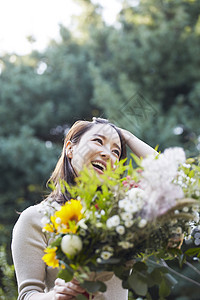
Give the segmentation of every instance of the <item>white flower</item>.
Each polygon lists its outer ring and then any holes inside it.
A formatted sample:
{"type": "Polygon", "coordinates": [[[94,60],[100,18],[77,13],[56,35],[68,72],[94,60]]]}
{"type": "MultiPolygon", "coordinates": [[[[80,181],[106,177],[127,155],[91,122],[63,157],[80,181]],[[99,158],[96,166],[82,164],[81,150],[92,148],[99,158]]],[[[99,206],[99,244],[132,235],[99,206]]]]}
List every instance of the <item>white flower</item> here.
{"type": "Polygon", "coordinates": [[[86,219],[82,219],[76,224],[79,226],[83,229],[87,230],[88,228],[88,227],[85,223],[86,219]]]}
{"type": "Polygon", "coordinates": [[[183,207],[183,211],[186,212],[190,211],[189,210],[189,208],[187,207],[183,207]]]}
{"type": "Polygon", "coordinates": [[[200,239],[195,239],[194,243],[195,243],[196,246],[199,246],[200,244],[200,239]]]}
{"type": "Polygon", "coordinates": [[[133,243],[131,243],[127,241],[122,241],[117,244],[122,247],[124,249],[128,249],[133,247],[134,246],[133,243]]]}
{"type": "Polygon", "coordinates": [[[200,195],[200,191],[196,190],[195,193],[195,194],[198,198],[200,195]]]}
{"type": "Polygon", "coordinates": [[[194,213],[193,211],[194,220],[193,218],[194,222],[198,223],[199,221],[199,214],[196,210],[194,213]]]}
{"type": "Polygon", "coordinates": [[[45,217],[42,217],[41,222],[43,225],[43,226],[47,224],[48,222],[49,224],[49,218],[47,216],[43,216],[45,217]]]}
{"type": "Polygon", "coordinates": [[[190,182],[192,183],[196,182],[196,179],[192,178],[190,178],[190,182]]]}
{"type": "Polygon", "coordinates": [[[120,215],[122,220],[124,221],[128,221],[132,220],[132,214],[128,212],[122,212],[120,215]]]}
{"type": "Polygon", "coordinates": [[[125,229],[124,226],[120,225],[116,227],[116,232],[121,235],[123,235],[125,233],[125,229]]]}
{"type": "Polygon", "coordinates": [[[141,219],[138,224],[139,229],[140,228],[144,228],[146,226],[147,222],[147,220],[145,219],[141,219]]]}
{"type": "Polygon", "coordinates": [[[192,166],[189,164],[183,163],[182,166],[186,168],[190,168],[192,166]]]}
{"type": "Polygon", "coordinates": [[[124,208],[125,211],[127,212],[134,213],[138,211],[139,209],[139,208],[136,202],[129,201],[125,207],[124,208]]]}
{"type": "Polygon", "coordinates": [[[103,251],[101,254],[101,258],[105,260],[108,260],[112,255],[112,253],[107,251],[103,251]]]}
{"type": "Polygon", "coordinates": [[[76,254],[82,250],[82,241],[80,237],[75,235],[71,235],[67,234],[62,239],[61,243],[61,247],[62,251],[66,254],[68,254],[72,256],[76,254]]]}
{"type": "Polygon", "coordinates": [[[134,235],[134,233],[130,232],[129,231],[126,235],[126,240],[128,240],[133,239],[134,235]]]}
{"type": "Polygon", "coordinates": [[[101,215],[99,212],[95,211],[95,215],[98,219],[99,217],[100,219],[101,215]]]}
{"type": "Polygon", "coordinates": [[[128,193],[126,193],[128,197],[128,199],[134,201],[136,199],[140,198],[140,200],[144,198],[145,196],[145,191],[139,188],[132,188],[128,191],[126,192],[128,193]]]}
{"type": "Polygon", "coordinates": [[[59,224],[61,223],[61,218],[57,217],[55,221],[58,225],[59,224]]]}
{"type": "Polygon", "coordinates": [[[167,157],[165,158],[171,162],[177,162],[178,164],[182,163],[183,164],[185,162],[186,158],[185,152],[184,152],[183,148],[179,147],[175,147],[173,148],[169,148],[164,151],[164,156],[167,157]]]}
{"type": "Polygon", "coordinates": [[[108,228],[110,228],[118,226],[120,223],[120,219],[118,215],[115,215],[113,216],[107,220],[106,224],[108,228]]]}
{"type": "Polygon", "coordinates": [[[130,228],[133,224],[133,220],[128,220],[126,221],[125,221],[124,225],[125,223],[125,227],[130,228]]]}
{"type": "Polygon", "coordinates": [[[114,251],[113,247],[111,247],[108,245],[107,245],[102,248],[104,249],[102,250],[107,251],[112,253],[114,251]]]}
{"type": "Polygon", "coordinates": [[[192,208],[192,211],[196,212],[194,211],[199,211],[199,206],[198,205],[194,205],[192,208]]]}
{"type": "Polygon", "coordinates": [[[118,203],[119,208],[124,208],[127,204],[129,202],[127,198],[120,200],[118,203]]]}
{"type": "Polygon", "coordinates": [[[182,232],[182,228],[181,227],[177,227],[175,231],[177,234],[181,234],[182,232]]]}
{"type": "Polygon", "coordinates": [[[61,205],[55,201],[54,200],[51,204],[52,208],[53,208],[58,211],[59,210],[61,209],[61,205]]]}
{"type": "Polygon", "coordinates": [[[174,225],[178,222],[177,219],[173,219],[170,221],[170,225],[174,225]]]}
{"type": "Polygon", "coordinates": [[[86,231],[85,230],[81,228],[79,232],[80,235],[82,236],[86,236],[86,231]]]}

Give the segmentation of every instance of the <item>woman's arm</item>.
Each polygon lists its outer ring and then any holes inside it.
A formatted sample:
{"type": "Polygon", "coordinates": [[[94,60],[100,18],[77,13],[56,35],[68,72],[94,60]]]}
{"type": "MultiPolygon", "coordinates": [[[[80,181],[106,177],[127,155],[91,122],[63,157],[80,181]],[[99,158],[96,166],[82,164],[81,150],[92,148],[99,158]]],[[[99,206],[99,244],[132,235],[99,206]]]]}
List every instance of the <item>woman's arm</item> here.
{"type": "Polygon", "coordinates": [[[119,128],[121,129],[120,130],[125,141],[125,142],[134,154],[135,154],[139,157],[146,157],[147,155],[158,154],[157,151],[156,151],[150,146],[135,136],[130,132],[124,129],[119,128]]]}
{"type": "Polygon", "coordinates": [[[56,299],[54,296],[54,291],[51,291],[47,293],[39,293],[37,292],[32,294],[29,298],[29,300],[52,300],[56,299]]]}
{"type": "Polygon", "coordinates": [[[58,271],[57,269],[48,268],[42,259],[44,251],[48,244],[47,238],[42,231],[42,225],[41,220],[42,214],[38,212],[38,206],[32,206],[25,210],[20,216],[15,226],[13,231],[12,248],[12,252],[19,292],[18,300],[26,299],[37,300],[43,300],[64,299],[62,300],[72,299],[76,295],[80,293],[84,293],[84,291],[79,285],[77,281],[73,280],[67,283],[60,279],[56,279],[58,271]],[[46,288],[51,291],[45,293],[46,288]],[[48,286],[46,286],[46,281],[48,281],[48,286]]]}

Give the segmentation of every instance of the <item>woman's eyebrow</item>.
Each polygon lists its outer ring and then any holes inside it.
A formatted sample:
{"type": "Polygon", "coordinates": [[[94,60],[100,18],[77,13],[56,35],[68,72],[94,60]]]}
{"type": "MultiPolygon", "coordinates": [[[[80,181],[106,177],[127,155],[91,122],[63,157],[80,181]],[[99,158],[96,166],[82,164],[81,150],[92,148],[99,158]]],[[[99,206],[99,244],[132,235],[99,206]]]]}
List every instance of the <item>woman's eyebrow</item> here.
{"type": "Polygon", "coordinates": [[[93,134],[93,136],[98,136],[104,139],[105,141],[106,137],[105,136],[98,134],[93,134]]]}
{"type": "Polygon", "coordinates": [[[121,151],[121,149],[118,144],[114,143],[113,145],[121,151]]]}
{"type": "MultiPolygon", "coordinates": [[[[105,141],[106,139],[107,138],[103,135],[97,134],[93,134],[93,136],[98,136],[104,139],[105,141]]],[[[112,144],[121,151],[121,148],[118,144],[114,143],[112,144]]]]}

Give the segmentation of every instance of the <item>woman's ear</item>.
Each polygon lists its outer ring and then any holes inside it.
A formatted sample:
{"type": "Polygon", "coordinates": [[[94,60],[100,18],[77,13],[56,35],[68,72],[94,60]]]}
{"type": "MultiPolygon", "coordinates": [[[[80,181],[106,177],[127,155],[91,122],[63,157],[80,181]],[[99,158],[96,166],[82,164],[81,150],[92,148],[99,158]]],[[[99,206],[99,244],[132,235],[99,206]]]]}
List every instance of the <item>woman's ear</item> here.
{"type": "Polygon", "coordinates": [[[72,142],[71,141],[67,141],[66,146],[66,151],[65,149],[66,152],[66,156],[71,159],[73,156],[72,142]]]}

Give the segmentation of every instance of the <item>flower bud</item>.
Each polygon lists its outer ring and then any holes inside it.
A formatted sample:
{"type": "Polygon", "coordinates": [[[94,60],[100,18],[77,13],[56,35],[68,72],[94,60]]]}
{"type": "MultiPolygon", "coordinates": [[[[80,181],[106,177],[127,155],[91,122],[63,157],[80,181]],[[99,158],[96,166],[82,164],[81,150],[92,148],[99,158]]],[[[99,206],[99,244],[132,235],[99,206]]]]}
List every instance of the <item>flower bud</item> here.
{"type": "Polygon", "coordinates": [[[75,255],[82,250],[82,241],[80,237],[75,235],[68,235],[70,234],[63,236],[61,243],[61,247],[62,251],[66,254],[68,254],[72,256],[75,255]]]}

